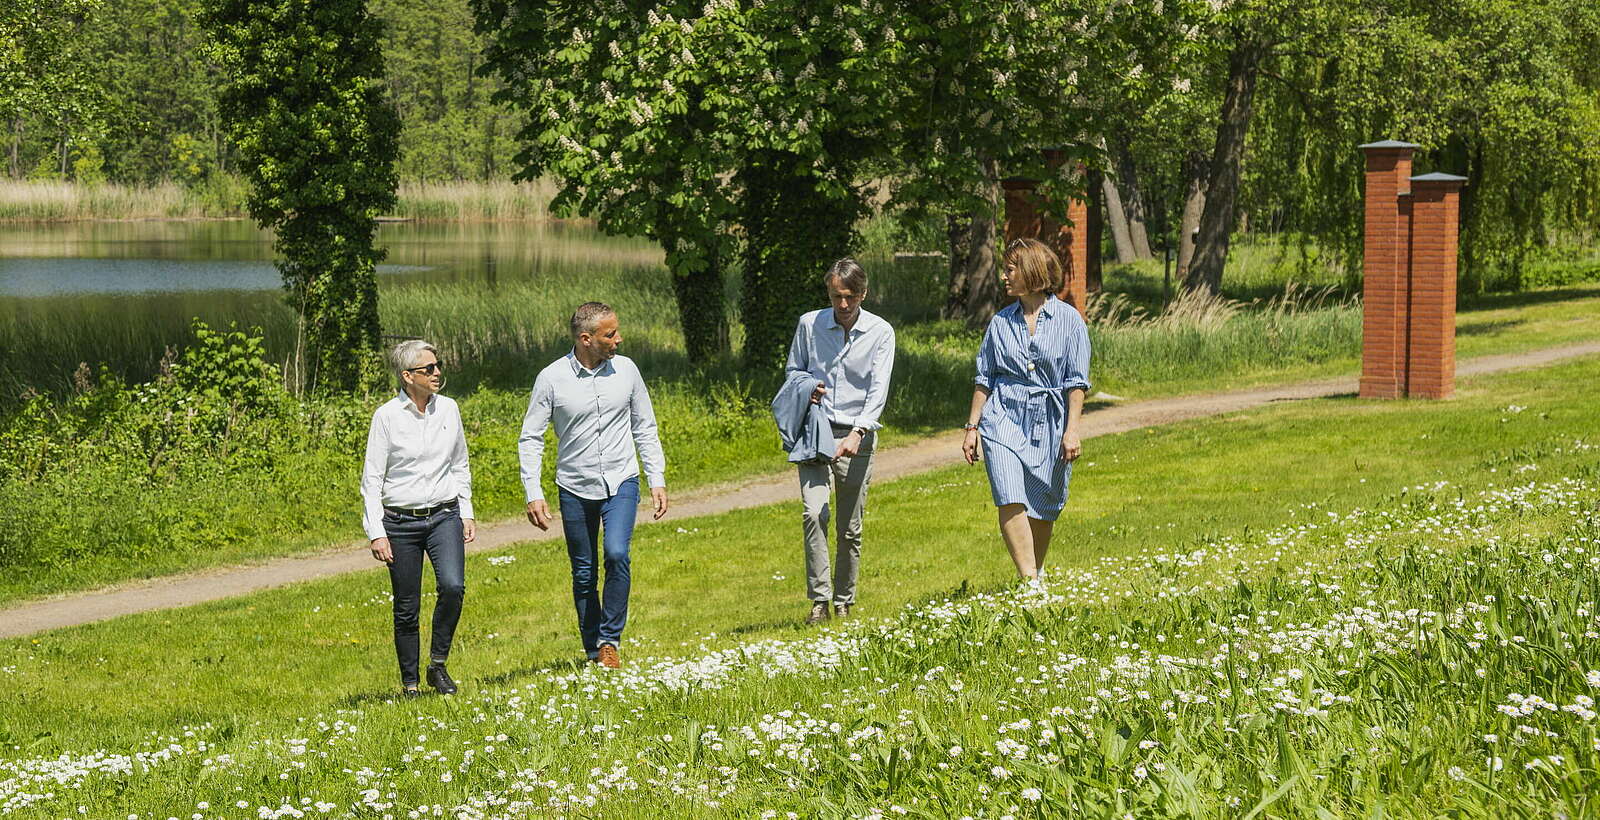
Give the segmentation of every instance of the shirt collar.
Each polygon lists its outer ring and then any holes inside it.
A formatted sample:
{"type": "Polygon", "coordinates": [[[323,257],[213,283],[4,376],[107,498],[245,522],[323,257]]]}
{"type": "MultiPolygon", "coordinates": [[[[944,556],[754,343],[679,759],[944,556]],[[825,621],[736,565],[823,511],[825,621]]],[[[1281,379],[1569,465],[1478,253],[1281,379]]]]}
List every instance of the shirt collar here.
{"type": "Polygon", "coordinates": [[[570,365],[575,376],[581,377],[586,374],[593,376],[605,375],[613,365],[610,359],[603,360],[597,367],[592,370],[584,367],[578,359],[574,348],[567,356],[570,365]]]}
{"type": "MultiPolygon", "coordinates": [[[[1039,309],[1038,316],[1053,317],[1056,307],[1062,303],[1054,294],[1050,294],[1039,309]]],[[[1011,311],[1017,321],[1025,321],[1023,308],[1019,298],[1005,308],[1011,311]]]]}
{"type": "MultiPolygon", "coordinates": [[[[415,415],[419,415],[409,394],[404,390],[397,390],[397,397],[400,402],[403,409],[415,415]]],[[[438,393],[430,394],[422,413],[424,414],[435,406],[438,393]]]]}
{"type": "MultiPolygon", "coordinates": [[[[878,317],[862,308],[856,322],[849,332],[854,333],[865,332],[878,317]]],[[[831,306],[830,307],[825,309],[826,320],[828,329],[842,329],[831,306]]]]}

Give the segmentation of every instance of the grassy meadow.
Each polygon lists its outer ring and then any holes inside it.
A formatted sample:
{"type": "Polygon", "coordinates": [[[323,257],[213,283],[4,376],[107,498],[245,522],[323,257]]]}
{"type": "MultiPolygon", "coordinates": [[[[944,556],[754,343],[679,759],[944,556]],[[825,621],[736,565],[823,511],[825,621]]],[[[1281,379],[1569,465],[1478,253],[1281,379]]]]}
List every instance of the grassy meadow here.
{"type": "Polygon", "coordinates": [[[464,686],[459,697],[396,701],[385,579],[377,571],[0,643],[13,705],[0,714],[0,815],[34,817],[661,817],[1552,816],[1592,815],[1600,661],[1600,477],[1593,438],[1600,416],[1600,357],[1540,370],[1467,379],[1452,402],[1312,400],[1092,440],[1077,470],[1044,591],[1012,586],[981,470],[959,466],[873,488],[858,619],[803,629],[803,572],[792,505],[641,527],[634,548],[634,604],[620,674],[579,666],[561,548],[526,544],[469,559],[467,608],[451,668],[464,686]]]}

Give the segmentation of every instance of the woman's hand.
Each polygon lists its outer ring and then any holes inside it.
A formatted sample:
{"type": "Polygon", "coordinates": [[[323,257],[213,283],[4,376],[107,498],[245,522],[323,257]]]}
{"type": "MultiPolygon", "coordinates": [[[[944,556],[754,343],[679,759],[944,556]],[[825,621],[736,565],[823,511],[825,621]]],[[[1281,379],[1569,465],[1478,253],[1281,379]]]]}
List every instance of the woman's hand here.
{"type": "Polygon", "coordinates": [[[386,564],[392,564],[394,559],[389,538],[382,537],[377,539],[373,539],[370,544],[370,548],[375,559],[386,564]]]}
{"type": "Polygon", "coordinates": [[[968,429],[965,434],[964,441],[962,447],[963,455],[967,464],[971,465],[976,463],[979,459],[978,446],[979,448],[979,432],[975,429],[968,429]]]}
{"type": "Polygon", "coordinates": [[[1082,453],[1082,447],[1077,433],[1069,428],[1065,434],[1062,441],[1062,455],[1065,460],[1070,463],[1080,457],[1082,453]]]}

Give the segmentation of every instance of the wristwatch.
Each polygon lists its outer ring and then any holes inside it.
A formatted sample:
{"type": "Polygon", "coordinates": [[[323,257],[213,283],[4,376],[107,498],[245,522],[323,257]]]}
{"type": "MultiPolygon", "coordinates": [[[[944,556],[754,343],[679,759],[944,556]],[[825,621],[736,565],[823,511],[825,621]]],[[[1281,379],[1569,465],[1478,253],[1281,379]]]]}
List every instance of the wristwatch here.
{"type": "Polygon", "coordinates": [[[864,427],[857,426],[857,427],[852,428],[852,432],[864,437],[870,432],[864,427]]]}
{"type": "Polygon", "coordinates": [[[967,423],[962,426],[962,430],[971,431],[979,429],[979,425],[975,423],[967,423]]]}

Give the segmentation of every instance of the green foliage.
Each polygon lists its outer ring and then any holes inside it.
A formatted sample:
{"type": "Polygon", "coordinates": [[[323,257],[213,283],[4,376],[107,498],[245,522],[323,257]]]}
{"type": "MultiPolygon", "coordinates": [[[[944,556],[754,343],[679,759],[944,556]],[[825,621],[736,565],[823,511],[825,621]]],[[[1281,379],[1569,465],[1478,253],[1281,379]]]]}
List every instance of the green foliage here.
{"type": "Polygon", "coordinates": [[[212,51],[227,73],[218,101],[251,187],[249,209],[260,225],[273,229],[283,277],[304,330],[306,385],[313,391],[352,390],[381,380],[375,265],[384,255],[374,244],[375,218],[395,204],[399,120],[385,93],[379,22],[367,14],[363,0],[277,0],[271,3],[210,0],[204,16],[213,36],[212,51]]]}

